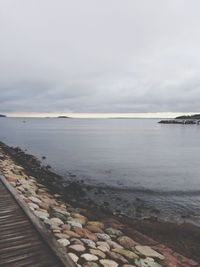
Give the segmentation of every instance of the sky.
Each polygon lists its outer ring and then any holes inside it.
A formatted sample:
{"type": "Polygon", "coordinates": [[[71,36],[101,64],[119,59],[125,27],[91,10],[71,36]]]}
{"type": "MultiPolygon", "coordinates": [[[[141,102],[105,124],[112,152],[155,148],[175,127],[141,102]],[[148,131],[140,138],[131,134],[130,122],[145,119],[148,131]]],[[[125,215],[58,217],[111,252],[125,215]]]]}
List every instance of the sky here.
{"type": "Polygon", "coordinates": [[[195,113],[200,112],[200,18],[199,14],[200,6],[200,0],[122,0],[22,0],[0,0],[0,113],[16,115],[22,114],[27,115],[42,116],[42,114],[76,114],[80,116],[95,116],[95,114],[116,114],[143,114],[148,117],[155,112],[158,116],[165,114],[195,113]]]}

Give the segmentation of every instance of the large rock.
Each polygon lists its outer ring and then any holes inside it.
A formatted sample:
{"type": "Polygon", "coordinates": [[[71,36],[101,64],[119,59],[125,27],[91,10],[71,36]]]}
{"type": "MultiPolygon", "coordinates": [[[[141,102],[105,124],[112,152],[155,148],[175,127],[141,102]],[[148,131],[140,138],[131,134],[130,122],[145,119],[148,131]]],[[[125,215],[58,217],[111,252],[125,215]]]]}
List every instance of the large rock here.
{"type": "Polygon", "coordinates": [[[147,246],[143,246],[139,245],[134,248],[142,255],[146,257],[159,258],[157,259],[164,260],[165,258],[165,257],[151,248],[152,247],[147,246]]]}

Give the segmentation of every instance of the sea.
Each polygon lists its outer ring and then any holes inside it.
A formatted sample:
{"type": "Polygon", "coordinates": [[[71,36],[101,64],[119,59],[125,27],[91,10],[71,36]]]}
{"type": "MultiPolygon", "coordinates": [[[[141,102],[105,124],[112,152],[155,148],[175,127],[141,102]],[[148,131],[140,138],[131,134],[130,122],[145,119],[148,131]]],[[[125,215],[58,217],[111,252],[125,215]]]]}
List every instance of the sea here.
{"type": "Polygon", "coordinates": [[[72,119],[50,118],[0,118],[0,140],[8,145],[22,148],[28,153],[37,156],[43,164],[50,165],[55,172],[61,175],[66,179],[73,179],[95,188],[88,193],[93,200],[100,204],[106,204],[114,213],[128,216],[134,218],[156,218],[160,220],[180,223],[187,222],[199,225],[200,221],[200,125],[188,125],[158,124],[159,119],[72,119]]]}

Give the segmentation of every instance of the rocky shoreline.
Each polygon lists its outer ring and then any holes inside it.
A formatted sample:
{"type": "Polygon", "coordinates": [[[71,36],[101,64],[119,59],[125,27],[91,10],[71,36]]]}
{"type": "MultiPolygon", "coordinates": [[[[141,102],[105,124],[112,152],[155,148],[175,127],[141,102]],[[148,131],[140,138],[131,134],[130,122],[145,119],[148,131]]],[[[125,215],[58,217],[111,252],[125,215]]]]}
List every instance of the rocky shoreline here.
{"type": "MultiPolygon", "coordinates": [[[[112,214],[110,210],[105,207],[95,207],[95,204],[90,200],[86,203],[81,203],[81,195],[86,194],[82,186],[82,182],[74,182],[73,180],[63,181],[62,177],[50,171],[50,166],[42,166],[38,159],[31,155],[27,155],[20,148],[12,148],[0,142],[0,170],[15,189],[24,200],[36,216],[39,217],[61,245],[65,247],[67,251],[77,266],[92,267],[96,267],[100,266],[111,267],[124,266],[122,267],[141,266],[157,267],[164,266],[198,266],[197,262],[188,259],[175,252],[168,247],[161,244],[162,238],[155,241],[135,230],[143,227],[146,234],[151,233],[155,237],[155,230],[158,229],[158,234],[161,227],[158,222],[154,222],[146,221],[147,225],[143,222],[134,221],[127,218],[118,218],[112,214]]],[[[200,244],[194,244],[196,248],[189,257],[200,261],[198,257],[200,249],[200,244]]],[[[180,251],[178,244],[176,248],[180,251]]]]}

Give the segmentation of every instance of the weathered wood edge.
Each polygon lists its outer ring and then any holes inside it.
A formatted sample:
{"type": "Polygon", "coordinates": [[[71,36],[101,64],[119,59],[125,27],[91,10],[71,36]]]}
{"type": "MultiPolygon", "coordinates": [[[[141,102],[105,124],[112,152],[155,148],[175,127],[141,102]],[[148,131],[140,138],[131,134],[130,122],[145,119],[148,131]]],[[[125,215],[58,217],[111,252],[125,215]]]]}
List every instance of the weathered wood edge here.
{"type": "Polygon", "coordinates": [[[0,173],[0,178],[2,182],[6,188],[11,194],[21,208],[29,219],[33,226],[37,231],[40,235],[44,241],[49,247],[61,263],[66,267],[74,267],[76,266],[67,253],[64,248],[61,247],[53,236],[48,231],[44,225],[31,211],[21,197],[17,194],[15,190],[9,183],[4,176],[0,173]]]}

